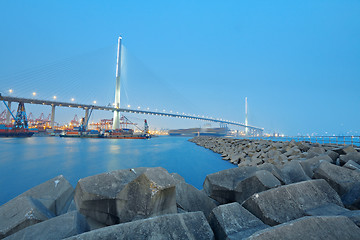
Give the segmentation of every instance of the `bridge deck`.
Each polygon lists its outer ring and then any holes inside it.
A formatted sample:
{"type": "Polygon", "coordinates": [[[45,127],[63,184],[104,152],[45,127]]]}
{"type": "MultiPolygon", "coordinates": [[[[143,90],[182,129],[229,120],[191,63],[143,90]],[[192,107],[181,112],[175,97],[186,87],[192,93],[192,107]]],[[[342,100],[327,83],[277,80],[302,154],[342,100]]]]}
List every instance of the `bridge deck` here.
{"type": "Polygon", "coordinates": [[[158,116],[162,116],[179,118],[208,121],[232,125],[237,126],[246,127],[254,130],[263,131],[263,128],[247,125],[237,122],[218,119],[202,117],[197,116],[193,116],[185,114],[178,114],[162,112],[149,111],[137,109],[123,108],[119,108],[103,106],[96,105],[82,104],[71,102],[72,103],[67,102],[63,102],[46,100],[36,99],[22,98],[7,96],[1,96],[0,94],[0,99],[5,101],[16,102],[20,102],[32,104],[45,105],[53,106],[66,107],[88,109],[93,108],[94,110],[117,111],[130,113],[145,114],[153,115],[158,116]]]}

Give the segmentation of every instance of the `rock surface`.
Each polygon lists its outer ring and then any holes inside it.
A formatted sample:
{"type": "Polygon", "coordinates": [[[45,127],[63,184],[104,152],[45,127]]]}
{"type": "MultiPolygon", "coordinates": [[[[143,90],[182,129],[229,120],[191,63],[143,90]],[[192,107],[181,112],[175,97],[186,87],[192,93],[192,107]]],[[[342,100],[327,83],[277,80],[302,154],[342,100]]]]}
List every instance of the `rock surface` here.
{"type": "Polygon", "coordinates": [[[134,239],[134,240],[151,239],[214,239],[214,235],[203,213],[201,212],[190,212],[192,213],[173,214],[160,216],[152,218],[134,221],[132,222],[114,225],[78,235],[66,239],[69,240],[74,240],[79,239],[84,240],[107,239],[134,239]]]}
{"type": "Polygon", "coordinates": [[[84,216],[75,211],[68,213],[31,226],[17,232],[6,238],[6,240],[29,239],[35,240],[50,239],[61,239],[69,237],[83,233],[89,230],[84,216]]]}
{"type": "Polygon", "coordinates": [[[74,195],[74,189],[69,182],[65,179],[63,175],[60,175],[43,183],[39,185],[34,187],[18,196],[21,197],[28,196],[37,199],[55,215],[59,215],[65,213],[74,195]]]}
{"type": "Polygon", "coordinates": [[[305,211],[308,209],[312,209],[325,204],[333,203],[343,207],[341,200],[337,193],[332,189],[326,181],[322,180],[311,180],[307,181],[301,182],[283,186],[253,195],[244,202],[243,206],[266,224],[273,226],[279,224],[302,217],[306,215],[305,211]]]}
{"type": "Polygon", "coordinates": [[[209,220],[210,225],[215,235],[216,239],[243,239],[258,231],[269,227],[244,208],[238,203],[231,203],[229,204],[221,205],[214,209],[211,214],[209,220]]]}
{"type": "Polygon", "coordinates": [[[340,197],[349,191],[354,187],[356,183],[360,182],[360,172],[358,171],[351,170],[346,168],[334,165],[327,162],[322,162],[314,174],[314,178],[320,179],[324,179],[339,193],[340,197]]]}
{"type": "Polygon", "coordinates": [[[0,207],[0,239],[10,235],[14,233],[27,227],[49,219],[55,216],[39,201],[30,197],[17,197],[1,206],[0,207]]]}
{"type": "Polygon", "coordinates": [[[360,228],[357,227],[351,220],[346,217],[340,216],[328,216],[326,217],[305,217],[279,225],[275,227],[266,229],[255,233],[247,239],[252,240],[276,240],[280,239],[284,240],[303,239],[322,239],[335,240],[339,239],[346,240],[358,239],[360,232],[360,228]]]}

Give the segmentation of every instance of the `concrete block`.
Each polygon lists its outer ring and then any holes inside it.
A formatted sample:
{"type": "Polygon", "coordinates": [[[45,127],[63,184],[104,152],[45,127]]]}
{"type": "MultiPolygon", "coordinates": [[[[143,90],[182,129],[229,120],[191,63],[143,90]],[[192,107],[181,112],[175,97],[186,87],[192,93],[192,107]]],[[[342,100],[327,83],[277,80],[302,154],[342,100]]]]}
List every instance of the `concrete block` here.
{"type": "Polygon", "coordinates": [[[106,225],[110,225],[119,223],[119,219],[117,215],[116,202],[116,195],[130,182],[141,175],[148,168],[137,168],[133,169],[129,169],[119,170],[87,177],[79,180],[75,190],[75,194],[74,198],[76,206],[80,213],[106,225]]]}
{"type": "Polygon", "coordinates": [[[327,182],[321,179],[322,180],[310,180],[282,186],[259,193],[253,195],[244,202],[243,206],[253,214],[264,222],[264,223],[272,226],[286,222],[302,217],[306,215],[305,211],[308,209],[312,209],[326,204],[333,203],[343,207],[341,200],[337,193],[330,186],[327,182]]]}
{"type": "Polygon", "coordinates": [[[229,169],[210,174],[206,176],[203,186],[203,188],[207,195],[214,199],[220,203],[223,204],[235,201],[235,197],[234,188],[237,182],[249,176],[253,173],[257,171],[257,168],[248,166],[249,167],[241,167],[229,169]]]}
{"type": "Polygon", "coordinates": [[[358,151],[354,152],[351,152],[345,155],[340,155],[340,164],[343,165],[347,163],[347,162],[351,160],[357,163],[358,164],[360,164],[360,152],[356,152],[358,151]]]}
{"type": "Polygon", "coordinates": [[[74,189],[69,182],[65,179],[62,174],[39,185],[34,187],[18,196],[23,197],[28,196],[37,199],[55,215],[59,215],[65,213],[74,195],[74,189]]]}
{"type": "Polygon", "coordinates": [[[354,210],[360,210],[360,182],[358,182],[346,193],[341,197],[342,201],[346,208],[354,210]]]}
{"type": "Polygon", "coordinates": [[[229,204],[221,205],[213,210],[210,216],[209,221],[211,227],[215,235],[216,239],[243,239],[258,231],[269,227],[244,208],[238,203],[231,203],[229,204]]]}
{"type": "Polygon", "coordinates": [[[215,202],[207,196],[205,192],[201,191],[190,185],[184,182],[180,182],[176,183],[176,203],[177,207],[187,212],[191,212],[202,211],[207,218],[210,214],[213,208],[217,207],[216,206],[215,202]]]}
{"type": "Polygon", "coordinates": [[[61,239],[69,237],[83,233],[89,230],[84,216],[75,211],[69,213],[59,216],[50,219],[37,224],[33,225],[21,230],[10,236],[6,238],[7,240],[28,239],[36,240],[49,239],[61,239]]]}
{"type": "Polygon", "coordinates": [[[66,240],[74,240],[78,239],[85,240],[110,239],[116,240],[125,239],[139,240],[146,239],[205,239],[214,239],[214,235],[211,228],[202,212],[190,212],[192,213],[173,214],[160,216],[152,218],[139,220],[135,221],[111,226],[92,231],[68,238],[66,240]]]}
{"type": "Polygon", "coordinates": [[[305,217],[282,224],[275,227],[265,229],[255,233],[248,238],[250,240],[276,240],[280,239],[284,240],[303,239],[317,239],[338,240],[336,239],[349,240],[358,239],[360,235],[360,230],[349,218],[341,216],[318,216],[316,217],[305,217]]]}
{"type": "Polygon", "coordinates": [[[341,155],[345,155],[352,152],[357,152],[354,148],[354,147],[347,145],[345,146],[334,148],[331,150],[341,155]]]}
{"type": "Polygon", "coordinates": [[[344,167],[352,170],[356,170],[360,171],[360,164],[357,163],[352,160],[348,160],[350,161],[347,161],[345,165],[342,166],[344,167]]]}
{"type": "Polygon", "coordinates": [[[17,197],[11,200],[0,207],[0,239],[10,235],[27,227],[49,219],[50,218],[54,217],[54,214],[49,211],[39,200],[28,197],[17,197]]]}
{"type": "Polygon", "coordinates": [[[141,175],[126,185],[116,196],[116,209],[120,224],[121,223],[147,218],[165,214],[177,213],[176,200],[176,192],[175,187],[176,183],[172,176],[163,168],[149,168],[141,175]]]}
{"type": "Polygon", "coordinates": [[[311,179],[313,176],[314,172],[319,166],[322,161],[326,161],[331,163],[334,161],[328,155],[324,154],[317,156],[312,158],[301,161],[299,161],[300,164],[304,170],[304,171],[311,179]]]}
{"type": "Polygon", "coordinates": [[[252,174],[248,177],[236,183],[236,185],[234,189],[235,195],[235,200],[241,204],[244,201],[249,197],[255,193],[257,193],[268,190],[269,189],[277,187],[281,185],[280,181],[272,174],[268,171],[264,170],[260,170],[252,174]]]}
{"type": "Polygon", "coordinates": [[[281,169],[282,175],[283,173],[285,183],[288,184],[304,181],[310,180],[310,177],[306,174],[301,165],[299,162],[300,161],[292,161],[283,165],[281,169]]]}
{"type": "Polygon", "coordinates": [[[351,190],[351,189],[356,183],[360,182],[360,172],[358,171],[351,170],[346,168],[334,165],[327,162],[321,162],[320,166],[318,168],[315,172],[314,174],[314,178],[319,179],[325,179],[338,193],[341,196],[347,192],[351,190]]]}

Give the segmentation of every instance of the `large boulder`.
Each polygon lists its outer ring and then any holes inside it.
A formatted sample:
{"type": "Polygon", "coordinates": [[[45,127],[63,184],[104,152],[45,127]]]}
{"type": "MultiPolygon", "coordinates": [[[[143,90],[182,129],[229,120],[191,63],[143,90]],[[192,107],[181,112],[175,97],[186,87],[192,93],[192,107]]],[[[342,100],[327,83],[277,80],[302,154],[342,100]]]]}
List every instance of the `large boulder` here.
{"type": "Polygon", "coordinates": [[[117,215],[116,204],[116,195],[130,182],[141,175],[147,168],[136,168],[132,169],[118,170],[87,177],[79,180],[75,189],[75,194],[74,198],[77,208],[83,215],[88,216],[104,224],[110,225],[119,223],[119,219],[117,215]]]}
{"type": "Polygon", "coordinates": [[[69,182],[65,179],[63,175],[60,175],[43,183],[39,185],[34,187],[18,196],[19,197],[23,197],[28,196],[37,199],[55,215],[59,215],[65,213],[74,195],[74,189],[69,182]]]}
{"type": "Polygon", "coordinates": [[[276,240],[280,239],[284,240],[303,239],[323,239],[334,240],[338,239],[347,240],[358,239],[360,235],[360,230],[349,218],[341,216],[319,216],[315,217],[305,217],[282,224],[275,227],[265,229],[255,233],[246,239],[253,240],[276,240]]]}
{"type": "Polygon", "coordinates": [[[256,167],[252,167],[242,167],[229,169],[210,174],[206,176],[203,186],[203,188],[207,195],[219,202],[219,203],[224,204],[235,201],[235,194],[234,190],[236,183],[249,176],[258,170],[256,167]]]}
{"type": "Polygon", "coordinates": [[[234,189],[235,195],[235,200],[241,204],[244,201],[249,197],[255,193],[261,192],[273,188],[277,187],[281,185],[280,181],[271,173],[268,171],[264,170],[260,170],[252,174],[248,177],[242,180],[237,183],[234,189]]]}
{"type": "Polygon", "coordinates": [[[283,165],[281,169],[282,175],[283,173],[285,183],[288,184],[304,181],[310,180],[310,177],[307,175],[299,162],[300,161],[292,161],[283,165]]]}
{"type": "Polygon", "coordinates": [[[333,203],[343,207],[341,200],[337,193],[330,186],[325,180],[319,179],[321,180],[312,180],[286,185],[259,193],[253,195],[244,202],[243,206],[266,224],[273,226],[279,224],[302,217],[306,215],[305,211],[308,209],[312,209],[325,204],[333,203]]]}
{"type": "Polygon", "coordinates": [[[260,170],[266,170],[273,174],[282,184],[286,184],[285,177],[279,168],[274,165],[274,164],[269,163],[265,163],[258,166],[256,167],[260,170]]]}
{"type": "Polygon", "coordinates": [[[212,209],[216,207],[216,205],[213,200],[208,197],[204,192],[197,189],[191,185],[190,185],[186,183],[181,181],[176,183],[176,204],[178,208],[187,212],[191,212],[202,211],[207,218],[211,213],[212,209]]]}
{"type": "Polygon", "coordinates": [[[116,196],[116,201],[117,215],[119,218],[120,223],[127,222],[150,217],[166,214],[177,213],[176,202],[176,198],[175,181],[171,175],[163,168],[150,168],[138,177],[126,185],[116,196]]]}
{"type": "Polygon", "coordinates": [[[135,240],[150,239],[214,239],[214,235],[203,213],[201,212],[192,212],[190,213],[172,214],[145,219],[135,221],[111,226],[92,231],[68,238],[66,240],[74,240],[78,239],[85,240],[110,239],[131,239],[135,240]]]}
{"type": "Polygon", "coordinates": [[[339,154],[331,150],[327,150],[329,151],[326,151],[326,154],[331,158],[333,163],[335,163],[338,158],[339,158],[339,154]]]}
{"type": "Polygon", "coordinates": [[[61,239],[69,237],[83,233],[87,231],[88,227],[84,216],[83,216],[76,211],[72,211],[72,212],[62,215],[53,218],[34,225],[30,226],[15,233],[6,238],[7,240],[28,239],[36,240],[49,239],[61,239]]]}
{"type": "Polygon", "coordinates": [[[243,239],[249,236],[255,232],[269,227],[244,208],[238,203],[231,203],[216,207],[212,212],[210,216],[209,221],[211,227],[215,235],[216,239],[243,239]]]}
{"type": "Polygon", "coordinates": [[[345,155],[352,152],[357,152],[354,148],[354,147],[347,145],[346,146],[338,147],[331,150],[341,155],[345,155]]]}
{"type": "Polygon", "coordinates": [[[360,164],[357,163],[352,160],[350,160],[346,162],[347,163],[342,166],[344,167],[352,170],[356,170],[360,171],[360,164]]]}
{"type": "Polygon", "coordinates": [[[346,208],[354,210],[360,210],[360,182],[358,182],[345,194],[341,197],[342,201],[346,208]]]}
{"type": "Polygon", "coordinates": [[[173,177],[163,168],[137,168],[133,169],[118,170],[108,173],[101,174],[89,177],[79,180],[75,192],[75,202],[80,213],[92,218],[98,222],[103,224],[110,225],[158,215],[161,214],[176,213],[176,204],[175,181],[173,177]]]}
{"type": "Polygon", "coordinates": [[[320,163],[320,165],[314,174],[314,178],[319,179],[324,179],[338,192],[340,196],[351,190],[351,189],[356,183],[360,182],[360,172],[352,170],[332,164],[329,163],[325,161],[320,163]]]}
{"type": "Polygon", "coordinates": [[[333,162],[333,160],[328,155],[324,154],[305,160],[299,162],[302,167],[303,168],[305,173],[311,178],[313,177],[314,172],[319,166],[322,161],[333,162]]]}
{"type": "Polygon", "coordinates": [[[39,200],[24,196],[25,197],[17,197],[11,200],[0,207],[0,239],[10,235],[22,229],[27,227],[49,219],[50,218],[54,217],[54,214],[49,211],[39,200]]]}
{"type": "Polygon", "coordinates": [[[360,164],[360,152],[356,152],[358,151],[354,152],[351,152],[345,155],[340,155],[340,163],[341,165],[345,164],[349,161],[351,160],[357,163],[358,164],[360,164]]]}

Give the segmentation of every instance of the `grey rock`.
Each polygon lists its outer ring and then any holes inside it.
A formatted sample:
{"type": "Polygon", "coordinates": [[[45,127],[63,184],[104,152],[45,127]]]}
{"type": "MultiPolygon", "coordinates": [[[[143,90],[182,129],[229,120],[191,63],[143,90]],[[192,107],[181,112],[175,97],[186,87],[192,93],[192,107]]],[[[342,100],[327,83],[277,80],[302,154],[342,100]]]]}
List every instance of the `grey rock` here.
{"type": "Polygon", "coordinates": [[[176,185],[176,201],[177,207],[187,212],[191,212],[202,211],[206,217],[208,217],[212,210],[212,209],[216,207],[216,205],[214,201],[207,196],[204,192],[197,189],[191,185],[188,184],[184,182],[178,182],[176,185]]]}
{"type": "Polygon", "coordinates": [[[357,210],[351,211],[345,208],[343,208],[335,204],[327,204],[314,209],[310,209],[306,211],[306,214],[310,216],[343,216],[347,217],[352,221],[358,226],[360,226],[360,210],[357,210]]]}
{"type": "Polygon", "coordinates": [[[310,148],[309,144],[308,144],[304,142],[299,142],[295,144],[298,146],[297,147],[302,151],[300,152],[307,152],[310,148]]]}
{"type": "Polygon", "coordinates": [[[281,169],[282,175],[283,173],[285,183],[288,184],[304,181],[310,180],[310,178],[305,172],[299,162],[300,161],[292,161],[283,165],[283,166],[281,169]]]}
{"type": "Polygon", "coordinates": [[[209,221],[210,225],[213,230],[216,239],[243,239],[249,236],[255,232],[269,227],[244,208],[238,203],[229,203],[215,208],[210,216],[209,221]]]}
{"type": "Polygon", "coordinates": [[[360,152],[356,152],[358,151],[354,152],[351,152],[345,155],[340,155],[340,164],[342,165],[346,163],[351,160],[359,164],[360,164],[360,152]]]}
{"type": "Polygon", "coordinates": [[[345,165],[343,165],[343,167],[353,170],[360,170],[360,164],[357,163],[352,160],[348,160],[350,161],[347,161],[345,165]]]}
{"type": "Polygon", "coordinates": [[[78,211],[86,216],[90,217],[99,222],[109,225],[119,223],[119,219],[117,215],[116,202],[116,195],[130,182],[141,175],[148,168],[136,168],[134,169],[129,169],[119,170],[87,177],[79,180],[75,190],[75,194],[74,198],[78,211]]]}
{"type": "Polygon", "coordinates": [[[341,200],[337,193],[331,188],[327,182],[321,179],[322,180],[312,180],[286,185],[259,193],[253,195],[244,202],[243,206],[266,224],[273,226],[282,223],[298,218],[302,217],[306,215],[305,211],[308,209],[312,209],[325,204],[333,203],[343,207],[341,200]]]}
{"type": "Polygon", "coordinates": [[[315,170],[317,169],[322,161],[333,162],[331,158],[327,155],[323,154],[303,161],[299,161],[300,164],[304,170],[307,175],[311,178],[313,177],[314,171],[315,170]]]}
{"type": "Polygon", "coordinates": [[[358,182],[345,194],[341,197],[342,201],[346,208],[354,210],[360,209],[360,183],[358,182]]]}
{"type": "Polygon", "coordinates": [[[325,204],[317,207],[315,208],[305,210],[306,215],[311,216],[333,216],[345,214],[346,213],[351,211],[347,209],[336,204],[330,203],[329,204],[325,204]]]}
{"type": "Polygon", "coordinates": [[[242,180],[237,183],[236,184],[234,191],[235,191],[235,200],[241,204],[244,201],[249,197],[255,193],[257,193],[268,190],[269,189],[277,187],[281,185],[280,181],[272,174],[268,171],[264,170],[259,170],[261,171],[257,171],[248,177],[242,180]]]}
{"type": "Polygon", "coordinates": [[[352,152],[357,152],[352,146],[346,145],[347,146],[338,147],[331,150],[335,152],[336,152],[341,155],[345,155],[352,152]]]}
{"type": "Polygon", "coordinates": [[[270,163],[265,163],[258,166],[256,167],[260,170],[266,170],[273,174],[282,184],[284,184],[286,183],[284,179],[285,177],[279,168],[274,165],[270,163]]]}
{"type": "Polygon", "coordinates": [[[337,159],[338,157],[339,159],[339,154],[331,150],[328,150],[327,152],[326,150],[326,154],[331,158],[333,163],[335,163],[337,159]]]}
{"type": "Polygon", "coordinates": [[[349,218],[341,216],[318,216],[316,217],[305,217],[282,224],[275,227],[269,228],[259,231],[255,233],[247,239],[252,240],[277,240],[282,239],[282,240],[305,239],[318,239],[335,240],[339,239],[346,240],[359,239],[360,230],[349,218]]]}
{"type": "Polygon", "coordinates": [[[10,235],[22,229],[46,220],[50,218],[54,217],[54,214],[48,211],[48,210],[39,200],[28,197],[17,197],[11,200],[0,207],[0,239],[10,235]]]}
{"type": "Polygon", "coordinates": [[[185,180],[182,176],[177,173],[171,173],[170,175],[173,177],[176,182],[185,182],[185,180]]]}
{"type": "Polygon", "coordinates": [[[356,183],[360,182],[360,172],[358,171],[351,170],[346,168],[334,165],[327,162],[321,162],[321,163],[317,170],[316,170],[314,174],[314,178],[319,179],[325,179],[338,193],[341,196],[347,192],[351,190],[351,189],[356,183]]]}
{"type": "Polygon", "coordinates": [[[307,151],[310,157],[310,154],[314,156],[311,157],[315,156],[325,154],[325,149],[321,147],[312,147],[307,151]]]}
{"type": "Polygon", "coordinates": [[[257,167],[252,167],[242,167],[229,169],[207,175],[203,184],[203,188],[207,195],[214,199],[220,203],[223,204],[235,201],[235,194],[234,190],[236,183],[249,176],[253,173],[257,171],[257,167]]]}
{"type": "Polygon", "coordinates": [[[176,194],[175,185],[176,183],[170,174],[164,168],[149,168],[141,175],[126,185],[116,196],[116,203],[117,215],[121,223],[152,217],[165,214],[177,213],[176,200],[176,194]]]}
{"type": "Polygon", "coordinates": [[[12,235],[6,238],[7,240],[26,239],[39,240],[46,239],[50,240],[61,239],[73,236],[88,231],[88,227],[84,216],[75,211],[56,217],[28,227],[19,231],[12,235]]]}
{"type": "Polygon", "coordinates": [[[192,213],[173,214],[160,216],[152,218],[134,221],[132,222],[114,225],[78,235],[66,239],[69,240],[74,240],[79,239],[83,240],[112,239],[114,240],[119,239],[131,239],[135,240],[152,239],[214,239],[214,235],[203,213],[201,212],[190,212],[192,213]]]}
{"type": "Polygon", "coordinates": [[[55,215],[59,215],[65,213],[74,195],[74,189],[69,182],[65,179],[63,175],[60,175],[28,190],[20,195],[18,197],[23,197],[28,196],[37,199],[55,215]]]}

